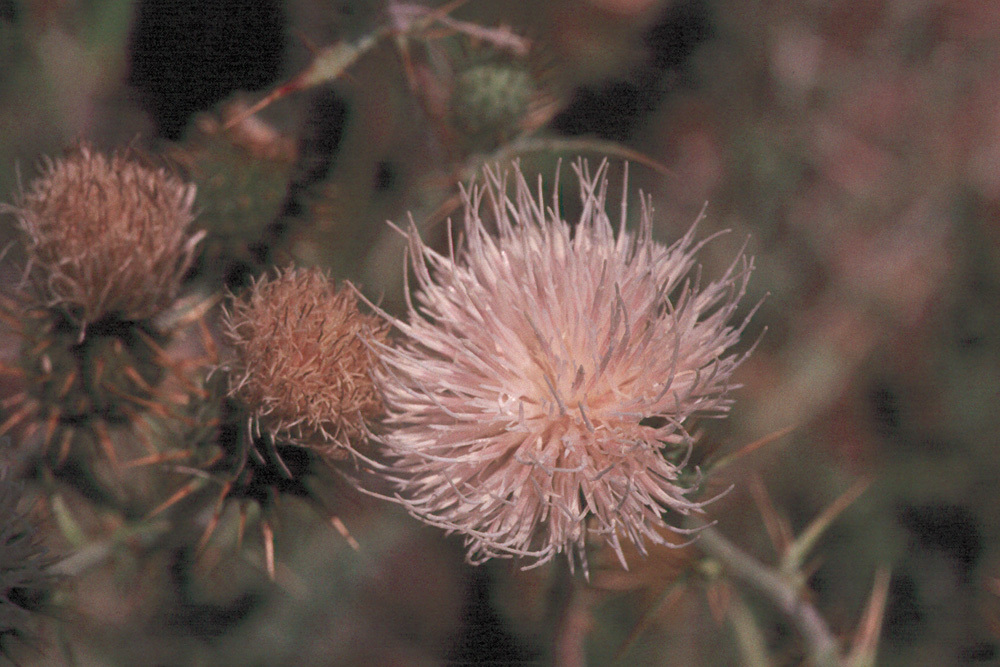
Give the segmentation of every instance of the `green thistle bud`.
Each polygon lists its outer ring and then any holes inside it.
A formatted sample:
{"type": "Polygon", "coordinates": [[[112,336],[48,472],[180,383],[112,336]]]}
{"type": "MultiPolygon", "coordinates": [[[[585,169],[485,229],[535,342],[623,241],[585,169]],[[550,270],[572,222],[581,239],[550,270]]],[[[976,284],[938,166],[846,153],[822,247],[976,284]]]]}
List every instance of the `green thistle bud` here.
{"type": "Polygon", "coordinates": [[[194,129],[169,154],[184,166],[199,189],[199,223],[209,231],[196,262],[197,273],[216,280],[225,278],[230,285],[241,284],[240,274],[247,271],[252,276],[259,272],[259,258],[250,250],[259,244],[277,243],[282,240],[273,233],[272,224],[280,214],[287,195],[288,183],[294,163],[295,148],[293,143],[255,117],[244,120],[227,132],[222,129],[222,122],[238,118],[245,111],[241,105],[223,107],[221,121],[207,114],[199,118],[194,129]]]}
{"type": "Polygon", "coordinates": [[[532,78],[527,70],[515,63],[488,62],[473,65],[458,73],[452,95],[452,106],[453,122],[470,146],[477,149],[491,149],[518,134],[523,120],[527,113],[534,88],[532,78]]]}

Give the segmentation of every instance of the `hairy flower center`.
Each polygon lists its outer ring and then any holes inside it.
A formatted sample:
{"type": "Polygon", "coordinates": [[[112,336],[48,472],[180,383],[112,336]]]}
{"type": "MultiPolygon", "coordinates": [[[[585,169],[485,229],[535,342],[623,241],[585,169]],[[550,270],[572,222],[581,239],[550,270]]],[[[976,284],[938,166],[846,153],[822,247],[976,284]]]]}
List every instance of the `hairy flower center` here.
{"type": "Polygon", "coordinates": [[[571,429],[584,429],[592,432],[605,423],[609,418],[608,409],[616,400],[607,381],[596,381],[592,363],[582,363],[573,358],[535,356],[524,363],[523,376],[527,390],[519,399],[523,402],[524,418],[529,421],[537,419],[562,426],[564,430],[571,429]]]}

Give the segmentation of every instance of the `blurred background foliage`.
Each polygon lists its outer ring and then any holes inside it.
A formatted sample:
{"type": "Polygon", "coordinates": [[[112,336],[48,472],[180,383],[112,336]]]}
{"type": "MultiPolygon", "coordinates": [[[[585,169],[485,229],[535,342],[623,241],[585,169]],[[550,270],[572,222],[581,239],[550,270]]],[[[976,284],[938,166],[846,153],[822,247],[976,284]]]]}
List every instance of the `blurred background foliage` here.
{"type": "MultiPolygon", "coordinates": [[[[444,219],[457,208],[456,190],[484,161],[520,157],[525,171],[551,174],[557,158],[631,156],[630,184],[653,195],[659,239],[677,239],[708,201],[703,231],[733,230],[701,253],[709,276],[721,270],[746,236],[757,265],[748,305],[764,299],[746,337],[761,342],[737,375],[742,386],[731,419],[705,425],[704,451],[731,450],[790,426],[791,434],[731,465],[715,482],[736,487],[708,510],[722,531],[764,561],[776,561],[783,529],[796,534],[858,478],[872,483],[823,536],[809,568],[811,594],[839,637],[853,635],[881,564],[891,568],[878,665],[1000,663],[1000,410],[1000,6],[988,0],[841,0],[793,3],[759,0],[474,0],[448,8],[453,19],[522,36],[531,43],[527,55],[441,25],[414,40],[383,39],[335,81],[292,91],[227,133],[222,126],[308,67],[317,48],[357,41],[403,16],[410,5],[306,0],[0,0],[0,192],[14,194],[42,155],[55,155],[79,137],[107,148],[128,144],[161,153],[199,186],[199,224],[212,231],[191,281],[193,291],[237,290],[273,264],[321,265],[395,312],[402,306],[402,242],[384,221],[404,222],[409,211],[431,241],[444,239],[444,219]],[[497,87],[488,101],[473,99],[485,78],[497,87]]],[[[472,569],[462,563],[461,541],[420,526],[398,511],[338,487],[318,491],[362,546],[356,552],[306,504],[283,503],[276,533],[278,573],[269,581],[259,546],[209,548],[198,560],[181,548],[144,549],[147,524],[130,532],[101,516],[53,517],[55,546],[94,558],[73,577],[40,650],[19,650],[21,664],[548,664],[549,593],[560,585],[549,570],[521,572],[507,560],[472,569]]],[[[594,572],[586,651],[593,664],[729,665],[742,659],[725,609],[735,596],[716,571],[689,572],[675,585],[687,551],[663,550],[622,573],[612,562],[594,572]]],[[[803,660],[796,634],[761,599],[739,598],[755,616],[778,665],[803,660]]],[[[6,216],[0,240],[14,239],[12,219],[6,216]]],[[[5,262],[3,280],[16,280],[13,263],[5,262]]],[[[8,337],[4,357],[18,354],[8,337]]]]}

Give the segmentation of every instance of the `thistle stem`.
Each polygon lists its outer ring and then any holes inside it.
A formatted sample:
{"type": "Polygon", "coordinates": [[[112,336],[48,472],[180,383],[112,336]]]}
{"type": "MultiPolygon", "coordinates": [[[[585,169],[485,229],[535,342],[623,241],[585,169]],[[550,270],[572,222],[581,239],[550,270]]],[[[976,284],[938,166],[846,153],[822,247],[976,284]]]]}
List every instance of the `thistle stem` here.
{"type": "Polygon", "coordinates": [[[589,626],[589,613],[587,601],[587,593],[582,584],[570,571],[568,564],[558,558],[552,586],[549,596],[549,611],[550,621],[553,628],[552,643],[552,664],[558,667],[585,667],[586,663],[585,641],[589,626]]]}
{"type": "Polygon", "coordinates": [[[775,570],[767,566],[741,550],[712,526],[702,528],[695,543],[705,554],[718,560],[733,576],[752,587],[769,599],[791,622],[801,634],[806,644],[813,663],[817,667],[837,667],[841,665],[838,644],[818,610],[808,601],[803,598],[795,586],[775,570]]]}

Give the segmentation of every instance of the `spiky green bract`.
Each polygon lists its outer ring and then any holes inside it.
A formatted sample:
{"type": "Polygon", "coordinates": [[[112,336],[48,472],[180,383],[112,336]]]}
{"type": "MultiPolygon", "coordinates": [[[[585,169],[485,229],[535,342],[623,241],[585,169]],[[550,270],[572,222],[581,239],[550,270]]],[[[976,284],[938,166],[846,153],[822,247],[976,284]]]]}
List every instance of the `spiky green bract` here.
{"type": "Polygon", "coordinates": [[[41,542],[36,528],[19,506],[23,495],[23,486],[12,480],[8,471],[0,463],[0,553],[0,654],[7,656],[14,641],[30,640],[32,636],[31,626],[33,614],[43,607],[57,583],[57,577],[48,570],[53,560],[41,542]]]}
{"type": "MultiPolygon", "coordinates": [[[[154,389],[167,372],[157,355],[161,345],[166,345],[166,337],[147,323],[123,321],[111,318],[92,323],[85,338],[81,340],[79,330],[57,311],[38,311],[25,314],[25,340],[20,361],[28,379],[27,392],[42,405],[58,411],[60,422],[78,424],[94,420],[103,420],[110,423],[124,423],[156,397],[154,389]]],[[[48,413],[38,415],[44,422],[48,413]]]]}

